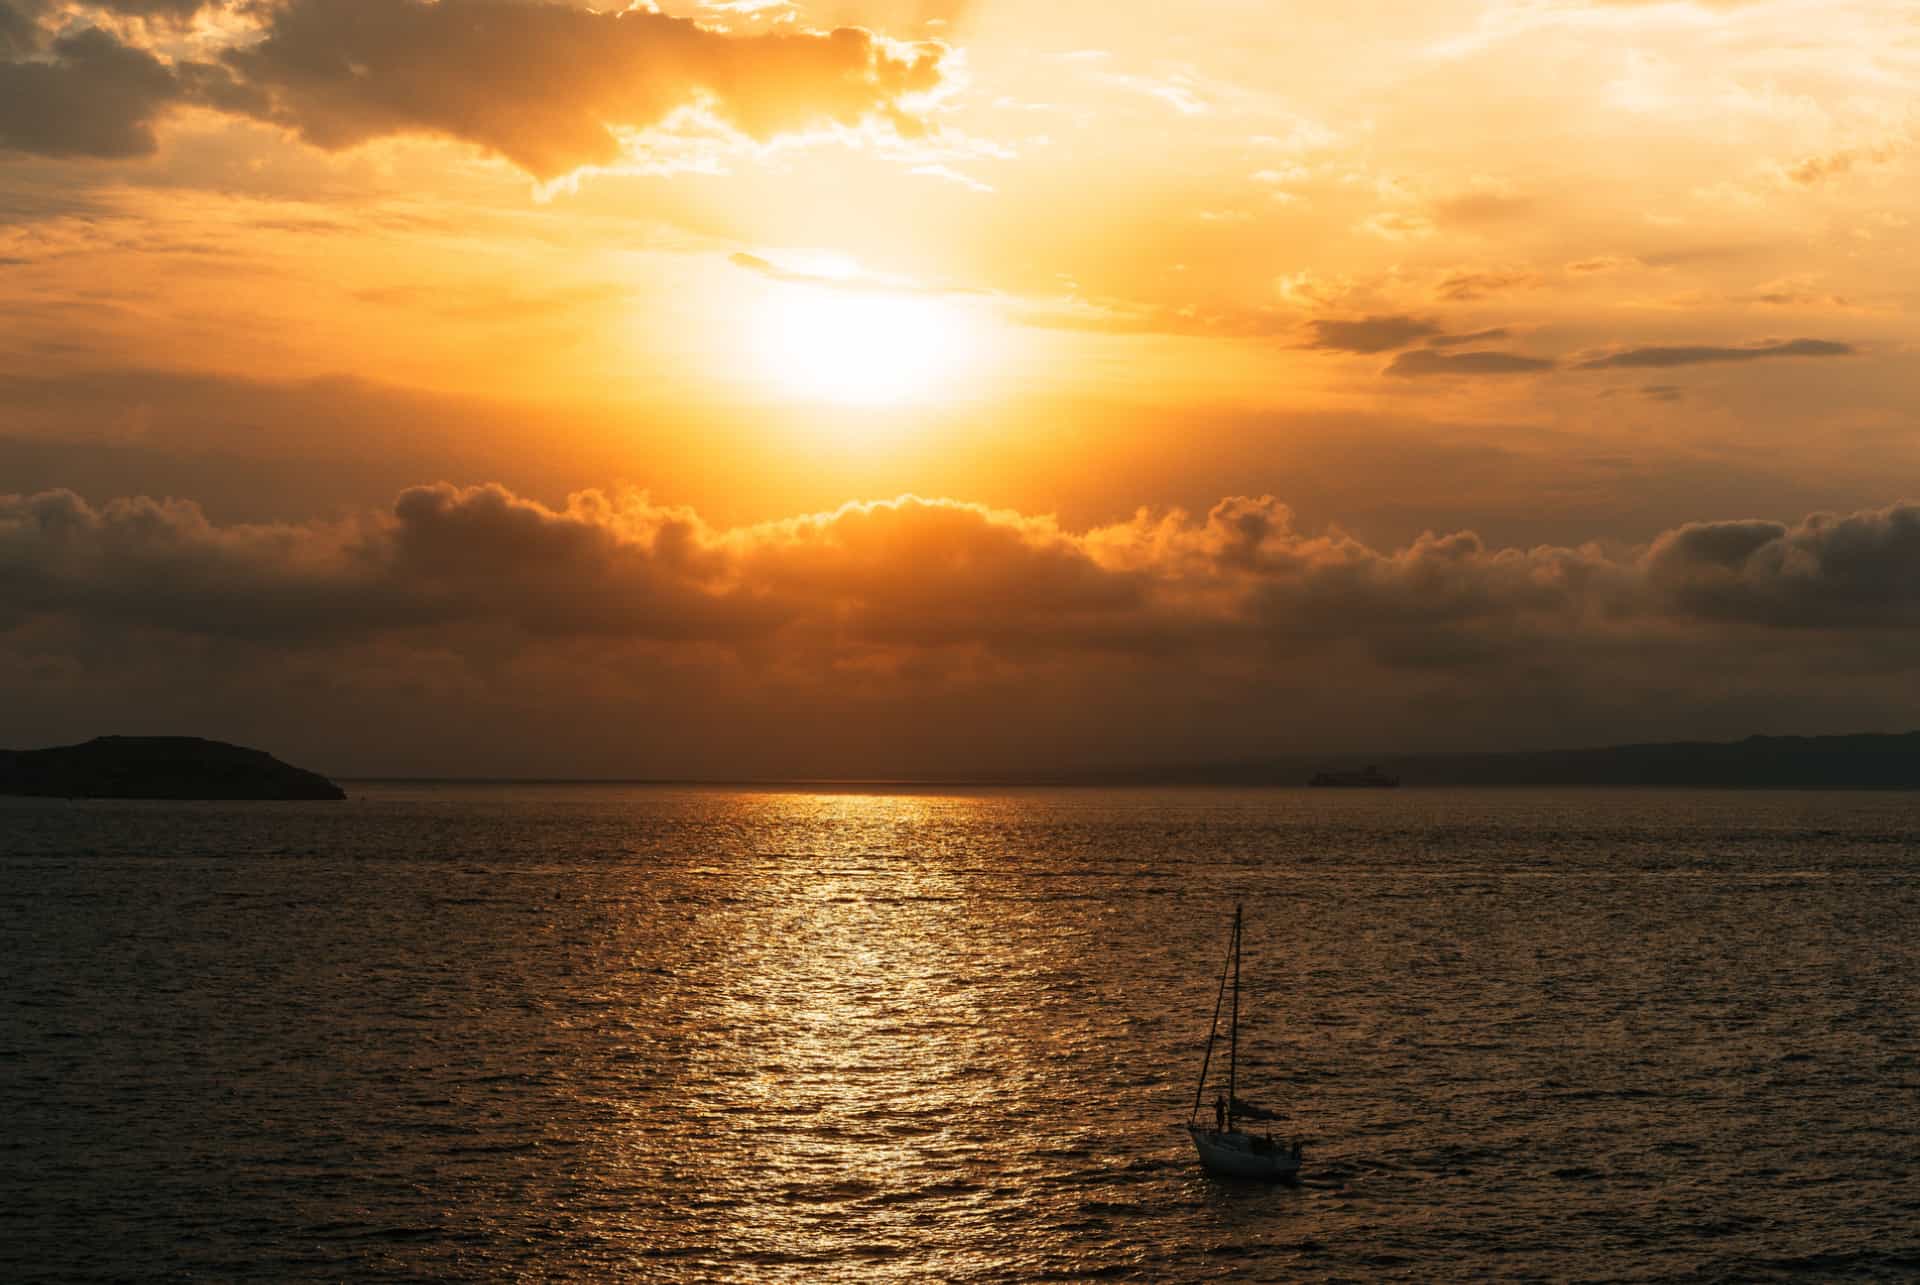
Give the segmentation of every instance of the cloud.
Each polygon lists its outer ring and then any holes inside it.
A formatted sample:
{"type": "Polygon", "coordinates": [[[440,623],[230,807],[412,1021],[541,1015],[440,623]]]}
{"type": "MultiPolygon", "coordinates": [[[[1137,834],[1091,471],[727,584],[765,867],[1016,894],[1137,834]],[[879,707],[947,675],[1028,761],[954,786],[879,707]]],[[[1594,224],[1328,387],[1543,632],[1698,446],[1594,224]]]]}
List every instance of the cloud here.
{"type": "MultiPolygon", "coordinates": [[[[630,135],[689,114],[762,143],[784,136],[880,122],[902,136],[918,136],[927,128],[919,107],[942,83],[946,47],[936,42],[898,43],[855,28],[734,35],[639,7],[606,13],[557,3],[485,0],[293,0],[262,7],[265,24],[254,39],[224,49],[218,62],[169,61],[94,26],[48,38],[41,20],[54,10],[0,1],[0,48],[16,58],[0,64],[0,148],[52,157],[133,157],[155,151],[155,125],[170,109],[189,104],[270,121],[329,151],[401,134],[455,138],[495,152],[543,181],[624,158],[630,135]]],[[[122,15],[183,23],[205,6],[186,0],[120,0],[104,7],[122,15]]]]}
{"type": "Polygon", "coordinates": [[[830,270],[786,266],[760,255],[742,251],[729,255],[728,260],[733,266],[774,281],[860,294],[905,295],[978,295],[990,293],[980,288],[957,285],[926,284],[911,279],[878,274],[860,269],[852,263],[835,259],[830,270]]]}
{"type": "Polygon", "coordinates": [[[1557,742],[1617,734],[1623,712],[1664,719],[1708,691],[1723,713],[1737,694],[1757,720],[1847,691],[1844,675],[1884,675],[1913,671],[1910,628],[1920,621],[1920,504],[1778,521],[1689,522],[1637,549],[1491,547],[1473,532],[1428,533],[1399,548],[1377,548],[1338,531],[1306,532],[1273,496],[1230,497],[1199,516],[1174,509],[1077,532],[1045,517],[915,496],[729,529],[637,493],[583,492],[554,508],[495,487],[410,487],[389,508],[323,524],[218,524],[189,502],[133,498],[94,505],[67,491],[0,497],[0,674],[40,726],[71,726],[85,709],[127,728],[177,709],[203,729],[211,709],[247,710],[287,750],[326,724],[366,755],[403,745],[437,767],[530,769],[578,751],[578,770],[857,771],[1153,757],[1301,735],[1418,738],[1443,713],[1451,742],[1528,732],[1557,742]],[[520,746],[521,758],[479,759],[479,746],[520,746]]]}
{"type": "Polygon", "coordinates": [[[1805,275],[1782,278],[1762,284],[1749,293],[1735,297],[1742,301],[1781,307],[1835,309],[1850,309],[1856,307],[1848,298],[1818,288],[1815,278],[1805,275]]]}
{"type": "Polygon", "coordinates": [[[1084,298],[1076,295],[1059,299],[1035,301],[1017,306],[1013,314],[1020,324],[1045,329],[1133,335],[1159,334],[1190,337],[1246,340],[1297,334],[1297,323],[1291,314],[1269,308],[1209,310],[1190,305],[1173,305],[1112,298],[1084,298]]]}
{"type": "Polygon", "coordinates": [[[31,53],[40,47],[42,34],[34,19],[17,5],[0,0],[0,53],[15,56],[31,53]]]}
{"type": "MultiPolygon", "coordinates": [[[[1447,333],[1433,320],[1406,315],[1374,315],[1356,319],[1318,319],[1308,322],[1313,337],[1305,346],[1313,349],[1361,354],[1374,354],[1407,348],[1416,343],[1423,343],[1430,348],[1446,348],[1505,339],[1511,334],[1504,326],[1469,332],[1447,333]]],[[[1439,368],[1419,371],[1420,361],[1415,360],[1410,373],[1437,373],[1439,368]]],[[[1502,357],[1506,354],[1488,353],[1469,356],[1502,357]]],[[[1457,368],[1463,370],[1478,363],[1470,362],[1457,368]]],[[[1536,359],[1516,359],[1530,363],[1536,359]]],[[[1535,369],[1533,365],[1515,368],[1535,369]]]]}
{"type": "Polygon", "coordinates": [[[1794,525],[1763,521],[1691,523],[1666,533],[1653,543],[1643,562],[1649,583],[1674,608],[1696,616],[1791,628],[1904,628],[1920,622],[1920,505],[1900,504],[1846,515],[1815,514],[1794,525]]]}
{"type": "Polygon", "coordinates": [[[1435,348],[1454,347],[1473,343],[1488,342],[1510,338],[1510,331],[1504,327],[1496,327],[1473,332],[1454,334],[1436,335],[1427,340],[1427,346],[1435,348]]]}
{"type": "Polygon", "coordinates": [[[1103,575],[1039,521],[949,502],[902,499],[731,533],[715,532],[689,510],[653,505],[643,496],[585,492],[554,510],[495,486],[460,488],[442,484],[403,491],[389,512],[338,525],[214,525],[190,502],[133,498],[95,507],[66,491],[0,498],[0,583],[14,607],[80,608],[174,629],[249,638],[323,637],[462,622],[507,625],[533,636],[615,634],[627,638],[732,641],[773,631],[829,604],[842,628],[863,621],[880,635],[977,629],[979,620],[1017,610],[1025,589],[1036,635],[1081,610],[1128,599],[1127,578],[1103,575]]]}
{"type": "Polygon", "coordinates": [[[161,114],[185,98],[187,91],[172,69],[146,50],[131,47],[96,27],[53,39],[45,59],[0,63],[0,149],[54,157],[113,158],[146,155],[155,151],[154,123],[161,114]]]}
{"type": "Polygon", "coordinates": [[[980,193],[990,193],[996,190],[992,185],[943,164],[924,164],[913,167],[911,172],[924,176],[938,178],[980,193]]]}
{"type": "Polygon", "coordinates": [[[1534,202],[1529,198],[1518,195],[1496,185],[1482,184],[1471,189],[1435,200],[1431,208],[1439,221],[1448,225],[1478,225],[1521,217],[1533,210],[1534,202]]]}
{"type": "Polygon", "coordinates": [[[1710,346],[1652,346],[1627,349],[1574,362],[1573,369],[1590,370],[1622,368],[1664,368],[1707,363],[1748,361],[1779,357],[1824,357],[1853,355],[1858,351],[1853,345],[1834,341],[1801,338],[1792,340],[1766,342],[1736,347],[1710,346]]]}
{"type": "Polygon", "coordinates": [[[1903,148],[1900,144],[1884,143],[1879,145],[1847,147],[1821,154],[1806,157],[1784,169],[1784,176],[1793,183],[1802,186],[1813,186],[1850,173],[1858,166],[1885,164],[1895,159],[1903,148]]]}
{"type": "Polygon", "coordinates": [[[1438,297],[1445,301],[1466,302],[1523,289],[1534,289],[1546,284],[1539,274],[1527,269],[1503,269],[1475,272],[1457,272],[1442,280],[1437,287],[1438,297]]]}
{"type": "MultiPolygon", "coordinates": [[[[218,64],[182,59],[169,62],[98,27],[79,27],[50,38],[31,18],[0,0],[0,47],[17,58],[0,62],[0,150],[57,158],[117,159],[150,155],[157,149],[156,126],[169,111],[186,104],[233,112],[258,112],[265,100],[218,64]]],[[[154,4],[143,6],[129,2],[115,7],[123,13],[185,20],[202,6],[154,4]]]]}
{"type": "Polygon", "coordinates": [[[940,87],[945,47],[935,42],[893,43],[860,29],[727,35],[686,19],[638,8],[601,12],[550,3],[500,3],[484,0],[291,0],[272,11],[261,40],[226,52],[225,62],[267,100],[258,114],[331,151],[406,133],[462,139],[496,153],[543,180],[587,166],[613,165],[625,154],[621,133],[659,126],[681,110],[696,109],[753,140],[878,120],[909,136],[924,131],[910,101],[940,87]]]}
{"type": "Polygon", "coordinates": [[[1488,350],[1448,353],[1423,348],[1400,353],[1384,372],[1389,375],[1407,377],[1529,374],[1555,369],[1555,360],[1488,350]]]}
{"type": "Polygon", "coordinates": [[[1313,335],[1309,348],[1364,354],[1378,353],[1403,348],[1421,339],[1441,334],[1440,327],[1432,321],[1405,315],[1380,315],[1353,319],[1318,319],[1308,323],[1313,335]]]}
{"type": "Polygon", "coordinates": [[[1427,534],[1401,550],[1376,550],[1346,535],[1300,532],[1289,507],[1270,496],[1226,498],[1198,520],[1177,509],[1075,534],[1050,519],[951,500],[906,496],[746,527],[715,529],[691,509],[656,504],[643,493],[580,492],[556,509],[494,485],[409,487],[388,510],[333,523],[216,525],[192,502],[137,497],[95,505],[66,490],[0,497],[0,586],[11,611],[70,611],[197,634],[307,639],[465,621],[507,624],[526,633],[727,642],[822,626],[838,646],[983,644],[1007,649],[1214,647],[1230,634],[1368,637],[1369,622],[1393,619],[1439,630],[1470,619],[1503,622],[1536,609],[1578,618],[1595,609],[1742,617],[1760,623],[1817,623],[1819,603],[1837,607],[1837,623],[1899,623],[1920,606],[1920,504],[1808,518],[1794,527],[1773,520],[1683,524],[1624,561],[1582,548],[1489,549],[1474,533],[1427,534]]]}
{"type": "Polygon", "coordinates": [[[1615,272],[1634,267],[1639,266],[1641,261],[1630,256],[1612,255],[1600,255],[1569,262],[1565,266],[1565,271],[1571,274],[1588,275],[1615,272]]]}
{"type": "Polygon", "coordinates": [[[846,279],[822,273],[811,273],[785,268],[761,256],[742,251],[729,255],[729,262],[734,266],[770,279],[789,283],[828,286],[845,284],[846,279]]]}
{"type": "Polygon", "coordinates": [[[1405,242],[1425,240],[1435,235],[1437,229],[1432,219],[1420,212],[1394,211],[1383,211],[1370,216],[1358,225],[1359,230],[1390,241],[1405,242]]]}
{"type": "MultiPolygon", "coordinates": [[[[61,0],[0,0],[0,47],[23,53],[41,49],[62,21],[70,16],[61,0]]],[[[221,0],[90,0],[91,9],[115,16],[137,18],[174,27],[182,26],[205,9],[212,7],[221,0]]]]}

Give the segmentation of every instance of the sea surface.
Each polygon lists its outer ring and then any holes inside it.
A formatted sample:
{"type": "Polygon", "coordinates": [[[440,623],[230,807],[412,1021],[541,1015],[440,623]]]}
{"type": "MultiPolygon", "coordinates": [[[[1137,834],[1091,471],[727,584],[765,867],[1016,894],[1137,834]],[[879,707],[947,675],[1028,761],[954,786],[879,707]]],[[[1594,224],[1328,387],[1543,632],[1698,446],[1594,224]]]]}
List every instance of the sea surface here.
{"type": "Polygon", "coordinates": [[[0,1279],[594,1279],[651,1281],[1920,1280],[1920,795],[1611,790],[813,790],[364,784],[343,805],[0,801],[0,1279]],[[1278,1187],[1205,1177],[1184,1133],[1236,901],[1246,910],[1241,1094],[1284,1109],[1280,1134],[1305,1138],[1305,1180],[1278,1187]]]}

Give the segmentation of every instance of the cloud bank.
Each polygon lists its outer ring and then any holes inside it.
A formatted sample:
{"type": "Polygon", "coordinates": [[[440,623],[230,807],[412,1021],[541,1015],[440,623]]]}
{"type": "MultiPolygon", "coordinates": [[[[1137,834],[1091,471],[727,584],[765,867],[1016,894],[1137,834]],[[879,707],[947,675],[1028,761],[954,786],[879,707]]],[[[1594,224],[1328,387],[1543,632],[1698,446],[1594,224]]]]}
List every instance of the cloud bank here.
{"type": "Polygon", "coordinates": [[[833,125],[852,127],[876,117],[911,135],[923,124],[901,101],[939,86],[944,48],[937,44],[895,45],[856,28],[733,36],[705,28],[690,20],[642,10],[598,12],[554,4],[500,3],[496,0],[294,0],[275,11],[262,40],[225,56],[244,82],[268,95],[265,115],[320,147],[336,149],[391,135],[424,132],[477,143],[542,179],[621,159],[620,131],[657,126],[678,110],[697,108],[755,141],[833,125]]]}
{"type": "MultiPolygon", "coordinates": [[[[0,1],[0,43],[15,59],[0,65],[0,148],[49,156],[126,157],[153,152],[155,122],[174,108],[191,105],[266,120],[328,151],[401,135],[437,136],[475,144],[545,181],[585,167],[616,165],[626,154],[627,137],[688,112],[756,141],[877,121],[904,136],[925,132],[916,104],[941,86],[946,48],[936,42],[896,43],[855,28],[734,35],[644,8],[597,11],[562,4],[482,0],[290,0],[264,8],[261,29],[207,61],[166,61],[95,26],[45,41],[42,13],[0,1]]],[[[120,13],[187,18],[202,6],[183,0],[121,0],[120,13]]]]}
{"type": "MultiPolygon", "coordinates": [[[[155,151],[154,123],[161,113],[185,98],[183,83],[174,69],[146,51],[129,46],[96,27],[52,40],[44,55],[28,60],[0,63],[0,149],[50,156],[111,158],[145,155],[155,151]]],[[[38,31],[15,18],[12,28],[0,21],[0,31],[16,30],[15,41],[25,46],[37,43],[38,31]]]]}
{"type": "Polygon", "coordinates": [[[1312,339],[1308,346],[1326,350],[1365,354],[1372,354],[1403,348],[1421,339],[1441,334],[1440,327],[1430,320],[1402,315],[1387,315],[1348,319],[1317,319],[1309,323],[1312,339]]]}
{"type": "Polygon", "coordinates": [[[533,699],[576,738],[605,718],[698,720],[701,734],[648,745],[645,767],[666,773],[721,770],[807,771],[809,736],[839,745],[832,769],[859,772],[1019,766],[1040,745],[1078,761],[1348,744],[1551,742],[1641,732],[1702,703],[1752,730],[1801,707],[1837,710],[1835,685],[1876,676],[1883,711],[1887,676],[1915,668],[1907,633],[1920,619],[1920,504],[1801,519],[1687,523],[1631,551],[1584,547],[1490,548],[1473,533],[1428,534],[1400,549],[1377,549],[1341,532],[1307,533],[1272,496],[1227,498],[1201,517],[1174,510],[1075,533],[1044,517],[913,496],[730,530],[638,494],[579,493],[556,509],[493,486],[410,488],[389,509],[328,525],[219,525],[187,501],[136,498],[95,505],[67,491],[0,497],[0,676],[38,675],[27,703],[45,721],[111,693],[159,710],[189,691],[216,709],[227,691],[237,709],[286,709],[287,693],[323,691],[330,718],[356,708],[397,722],[393,744],[412,744],[408,727],[456,720],[497,741],[533,699]]]}
{"type": "Polygon", "coordinates": [[[1534,373],[1555,369],[1554,360],[1491,350],[1478,350],[1453,353],[1424,349],[1401,352],[1386,369],[1386,374],[1403,377],[1420,377],[1442,375],[1494,375],[1534,373]]]}
{"type": "Polygon", "coordinates": [[[1696,345],[1690,346],[1655,346],[1632,348],[1587,359],[1576,363],[1575,368],[1585,370],[1624,368],[1667,368],[1687,365],[1750,361],[1781,357],[1825,357],[1854,355],[1858,350],[1850,344],[1826,340],[1801,338],[1792,340],[1768,342],[1736,347],[1696,345]]]}

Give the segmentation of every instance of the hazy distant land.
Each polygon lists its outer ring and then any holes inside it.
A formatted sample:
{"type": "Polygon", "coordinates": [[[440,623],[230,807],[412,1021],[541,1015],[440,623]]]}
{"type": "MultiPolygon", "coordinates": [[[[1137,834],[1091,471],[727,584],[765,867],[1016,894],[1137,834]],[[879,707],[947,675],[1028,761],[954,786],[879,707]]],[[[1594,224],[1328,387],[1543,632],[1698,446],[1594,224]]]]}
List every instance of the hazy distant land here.
{"type": "MultiPolygon", "coordinates": [[[[1406,786],[1648,786],[1772,789],[1920,790],[1920,731],[1902,733],[1798,737],[1752,736],[1736,742],[1669,742],[1536,751],[1344,755],[1292,755],[1225,763],[1167,764],[1036,773],[982,773],[950,778],[904,778],[860,783],[906,786],[939,784],[1141,786],[1165,785],[1304,786],[1316,772],[1374,766],[1406,786]]],[[[0,795],[176,799],[345,799],[344,789],[315,773],[285,763],[262,751],[194,737],[108,737],[72,746],[23,751],[0,750],[0,795]]],[[[722,783],[694,778],[677,778],[659,783],[722,783]]],[[[759,779],[758,784],[803,784],[759,779]]]]}
{"type": "Polygon", "coordinates": [[[1263,785],[1304,784],[1316,771],[1375,765],[1407,786],[1645,786],[1814,789],[1920,789],[1920,731],[1895,734],[1860,734],[1812,737],[1752,736],[1736,742],[1673,742],[1576,749],[1487,753],[1383,754],[1333,757],[1303,755],[1236,763],[1149,767],[1055,777],[1058,783],[1263,785]]]}
{"type": "Polygon", "coordinates": [[[347,797],[340,787],[316,774],[287,764],[262,751],[194,737],[129,737],[107,736],[76,745],[24,751],[0,750],[0,794],[59,797],[236,800],[335,800],[347,797]]]}

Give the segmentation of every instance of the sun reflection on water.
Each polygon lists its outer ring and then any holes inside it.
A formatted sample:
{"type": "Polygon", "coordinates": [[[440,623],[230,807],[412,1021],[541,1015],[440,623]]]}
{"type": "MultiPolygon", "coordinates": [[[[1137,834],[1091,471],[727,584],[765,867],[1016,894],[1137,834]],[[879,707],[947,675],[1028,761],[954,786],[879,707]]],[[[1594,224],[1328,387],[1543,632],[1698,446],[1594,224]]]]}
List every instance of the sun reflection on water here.
{"type": "Polygon", "coordinates": [[[1003,1010],[1021,983],[974,906],[970,861],[925,850],[930,820],[978,806],[969,798],[804,793],[763,796],[758,803],[805,839],[792,851],[758,852],[729,870],[706,931],[716,947],[711,975],[675,979],[697,1042],[687,1055],[681,1158],[692,1201],[724,1215],[718,1251],[771,1269],[804,1257],[818,1276],[818,1246],[832,1243],[852,1276],[884,1277],[889,1260],[914,1252],[917,1273],[926,1270],[926,1240],[938,1218],[962,1212],[980,1191],[964,1174],[993,1137],[961,1126],[993,1110],[992,1101],[1042,1073],[1033,1048],[1012,1031],[1003,1010]]]}

